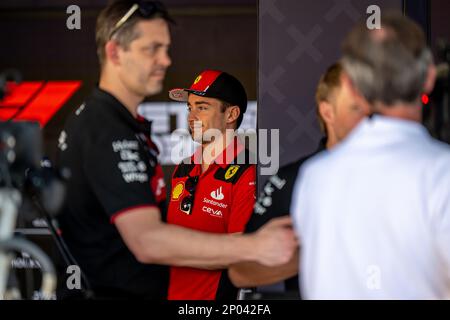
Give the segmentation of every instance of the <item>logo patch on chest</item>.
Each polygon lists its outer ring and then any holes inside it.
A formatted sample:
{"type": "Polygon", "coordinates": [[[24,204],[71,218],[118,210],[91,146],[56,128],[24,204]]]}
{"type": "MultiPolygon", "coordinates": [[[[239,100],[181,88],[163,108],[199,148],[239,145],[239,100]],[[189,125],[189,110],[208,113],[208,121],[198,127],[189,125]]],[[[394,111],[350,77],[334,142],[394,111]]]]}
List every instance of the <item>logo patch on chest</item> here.
{"type": "Polygon", "coordinates": [[[223,200],[224,198],[224,194],[222,192],[222,187],[219,187],[218,189],[211,192],[211,194],[210,194],[213,199],[218,200],[223,200]]]}
{"type": "Polygon", "coordinates": [[[225,174],[225,179],[228,180],[232,178],[237,172],[240,167],[239,165],[234,165],[230,166],[227,170],[225,174]]]}
{"type": "Polygon", "coordinates": [[[184,190],[184,183],[182,182],[178,182],[173,189],[172,194],[172,200],[178,200],[182,194],[184,190]]]}
{"type": "Polygon", "coordinates": [[[202,211],[208,213],[210,216],[222,218],[223,216],[223,214],[221,210],[219,209],[215,209],[205,206],[203,206],[202,209],[202,211]]]}

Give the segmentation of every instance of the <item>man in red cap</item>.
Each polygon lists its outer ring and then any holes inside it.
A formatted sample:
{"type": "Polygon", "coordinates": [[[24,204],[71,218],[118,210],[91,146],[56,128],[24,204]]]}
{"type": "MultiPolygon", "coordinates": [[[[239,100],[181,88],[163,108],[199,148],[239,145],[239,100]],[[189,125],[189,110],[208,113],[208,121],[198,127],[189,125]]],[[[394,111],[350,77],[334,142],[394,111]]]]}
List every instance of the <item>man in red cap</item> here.
{"type": "MultiPolygon", "coordinates": [[[[171,62],[168,52],[171,42],[169,24],[172,20],[162,3],[152,1],[141,1],[137,3],[126,1],[114,1],[102,11],[97,21],[96,38],[101,70],[99,85],[82,106],[74,112],[60,135],[59,144],[58,166],[68,168],[72,174],[67,184],[67,197],[62,211],[58,218],[63,237],[82,272],[86,275],[83,288],[89,283],[96,298],[108,299],[112,298],[163,299],[167,298],[168,270],[164,265],[215,267],[239,261],[256,261],[270,265],[288,262],[296,243],[293,231],[283,227],[291,221],[281,220],[262,231],[250,236],[245,235],[237,236],[211,234],[164,223],[165,211],[165,194],[158,186],[162,179],[162,170],[157,161],[157,151],[149,138],[150,124],[137,120],[137,108],[144,98],[160,92],[165,74],[171,62]],[[280,241],[287,244],[282,250],[267,250],[266,246],[275,247],[280,241]]],[[[79,295],[77,289],[63,288],[60,297],[79,295]]]]}
{"type": "MultiPolygon", "coordinates": [[[[235,131],[241,123],[247,106],[247,96],[244,88],[237,78],[227,73],[215,70],[206,70],[198,75],[189,89],[173,89],[168,94],[173,100],[187,102],[189,114],[188,119],[190,131],[193,138],[200,146],[192,157],[186,159],[176,167],[172,179],[172,190],[168,213],[168,223],[206,232],[228,234],[242,232],[252,212],[255,196],[256,162],[250,159],[250,154],[236,136],[235,131]]],[[[228,264],[219,264],[209,270],[184,267],[172,267],[170,272],[169,299],[183,300],[190,299],[235,299],[238,291],[229,281],[226,270],[228,264]]]]}

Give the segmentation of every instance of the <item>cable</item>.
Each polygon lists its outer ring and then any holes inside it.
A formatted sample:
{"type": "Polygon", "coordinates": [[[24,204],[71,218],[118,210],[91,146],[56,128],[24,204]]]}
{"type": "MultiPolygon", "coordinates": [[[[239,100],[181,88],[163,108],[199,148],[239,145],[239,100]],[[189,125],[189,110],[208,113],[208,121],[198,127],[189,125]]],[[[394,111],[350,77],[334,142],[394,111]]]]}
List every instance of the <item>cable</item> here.
{"type": "Polygon", "coordinates": [[[94,295],[92,288],[89,281],[76,260],[71,253],[64,240],[59,234],[52,222],[52,218],[45,208],[42,205],[40,201],[37,196],[33,196],[32,199],[35,206],[43,217],[46,219],[48,227],[52,236],[55,241],[57,247],[63,258],[64,262],[67,266],[73,265],[77,265],[80,269],[81,273],[81,279],[84,283],[85,288],[84,295],[86,299],[93,299],[94,295]]]}
{"type": "Polygon", "coordinates": [[[4,188],[12,188],[12,180],[7,164],[6,154],[5,156],[4,152],[0,152],[0,182],[4,188]]]}

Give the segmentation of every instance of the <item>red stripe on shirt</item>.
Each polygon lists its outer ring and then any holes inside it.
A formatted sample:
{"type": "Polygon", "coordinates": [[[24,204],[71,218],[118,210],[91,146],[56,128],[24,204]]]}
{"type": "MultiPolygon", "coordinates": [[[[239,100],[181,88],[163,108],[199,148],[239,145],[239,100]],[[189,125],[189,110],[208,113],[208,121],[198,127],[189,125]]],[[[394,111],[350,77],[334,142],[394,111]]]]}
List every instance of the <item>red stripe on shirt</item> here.
{"type": "Polygon", "coordinates": [[[128,208],[121,210],[112,215],[110,220],[111,224],[115,224],[116,219],[120,216],[124,214],[128,213],[133,210],[143,208],[157,208],[159,211],[159,207],[155,205],[139,205],[135,206],[129,207],[128,208]]]}

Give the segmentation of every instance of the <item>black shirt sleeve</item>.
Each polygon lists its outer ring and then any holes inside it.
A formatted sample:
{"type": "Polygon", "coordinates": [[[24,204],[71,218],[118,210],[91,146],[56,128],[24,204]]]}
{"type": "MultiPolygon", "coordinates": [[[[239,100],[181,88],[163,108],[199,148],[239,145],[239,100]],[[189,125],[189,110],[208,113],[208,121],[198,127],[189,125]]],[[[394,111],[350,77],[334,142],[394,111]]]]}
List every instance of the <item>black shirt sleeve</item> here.
{"type": "Polygon", "coordinates": [[[289,215],[291,201],[291,197],[294,185],[301,162],[297,162],[281,168],[280,168],[277,174],[269,178],[255,204],[252,216],[246,226],[245,232],[248,233],[253,232],[257,230],[271,219],[277,217],[289,215]]]}
{"type": "Polygon", "coordinates": [[[156,205],[155,197],[151,190],[150,185],[151,178],[154,173],[154,167],[157,163],[151,163],[141,142],[135,134],[131,131],[126,131],[116,127],[116,130],[110,130],[90,139],[86,139],[83,149],[83,169],[92,190],[107,214],[111,217],[120,212],[135,207],[156,205]]]}

